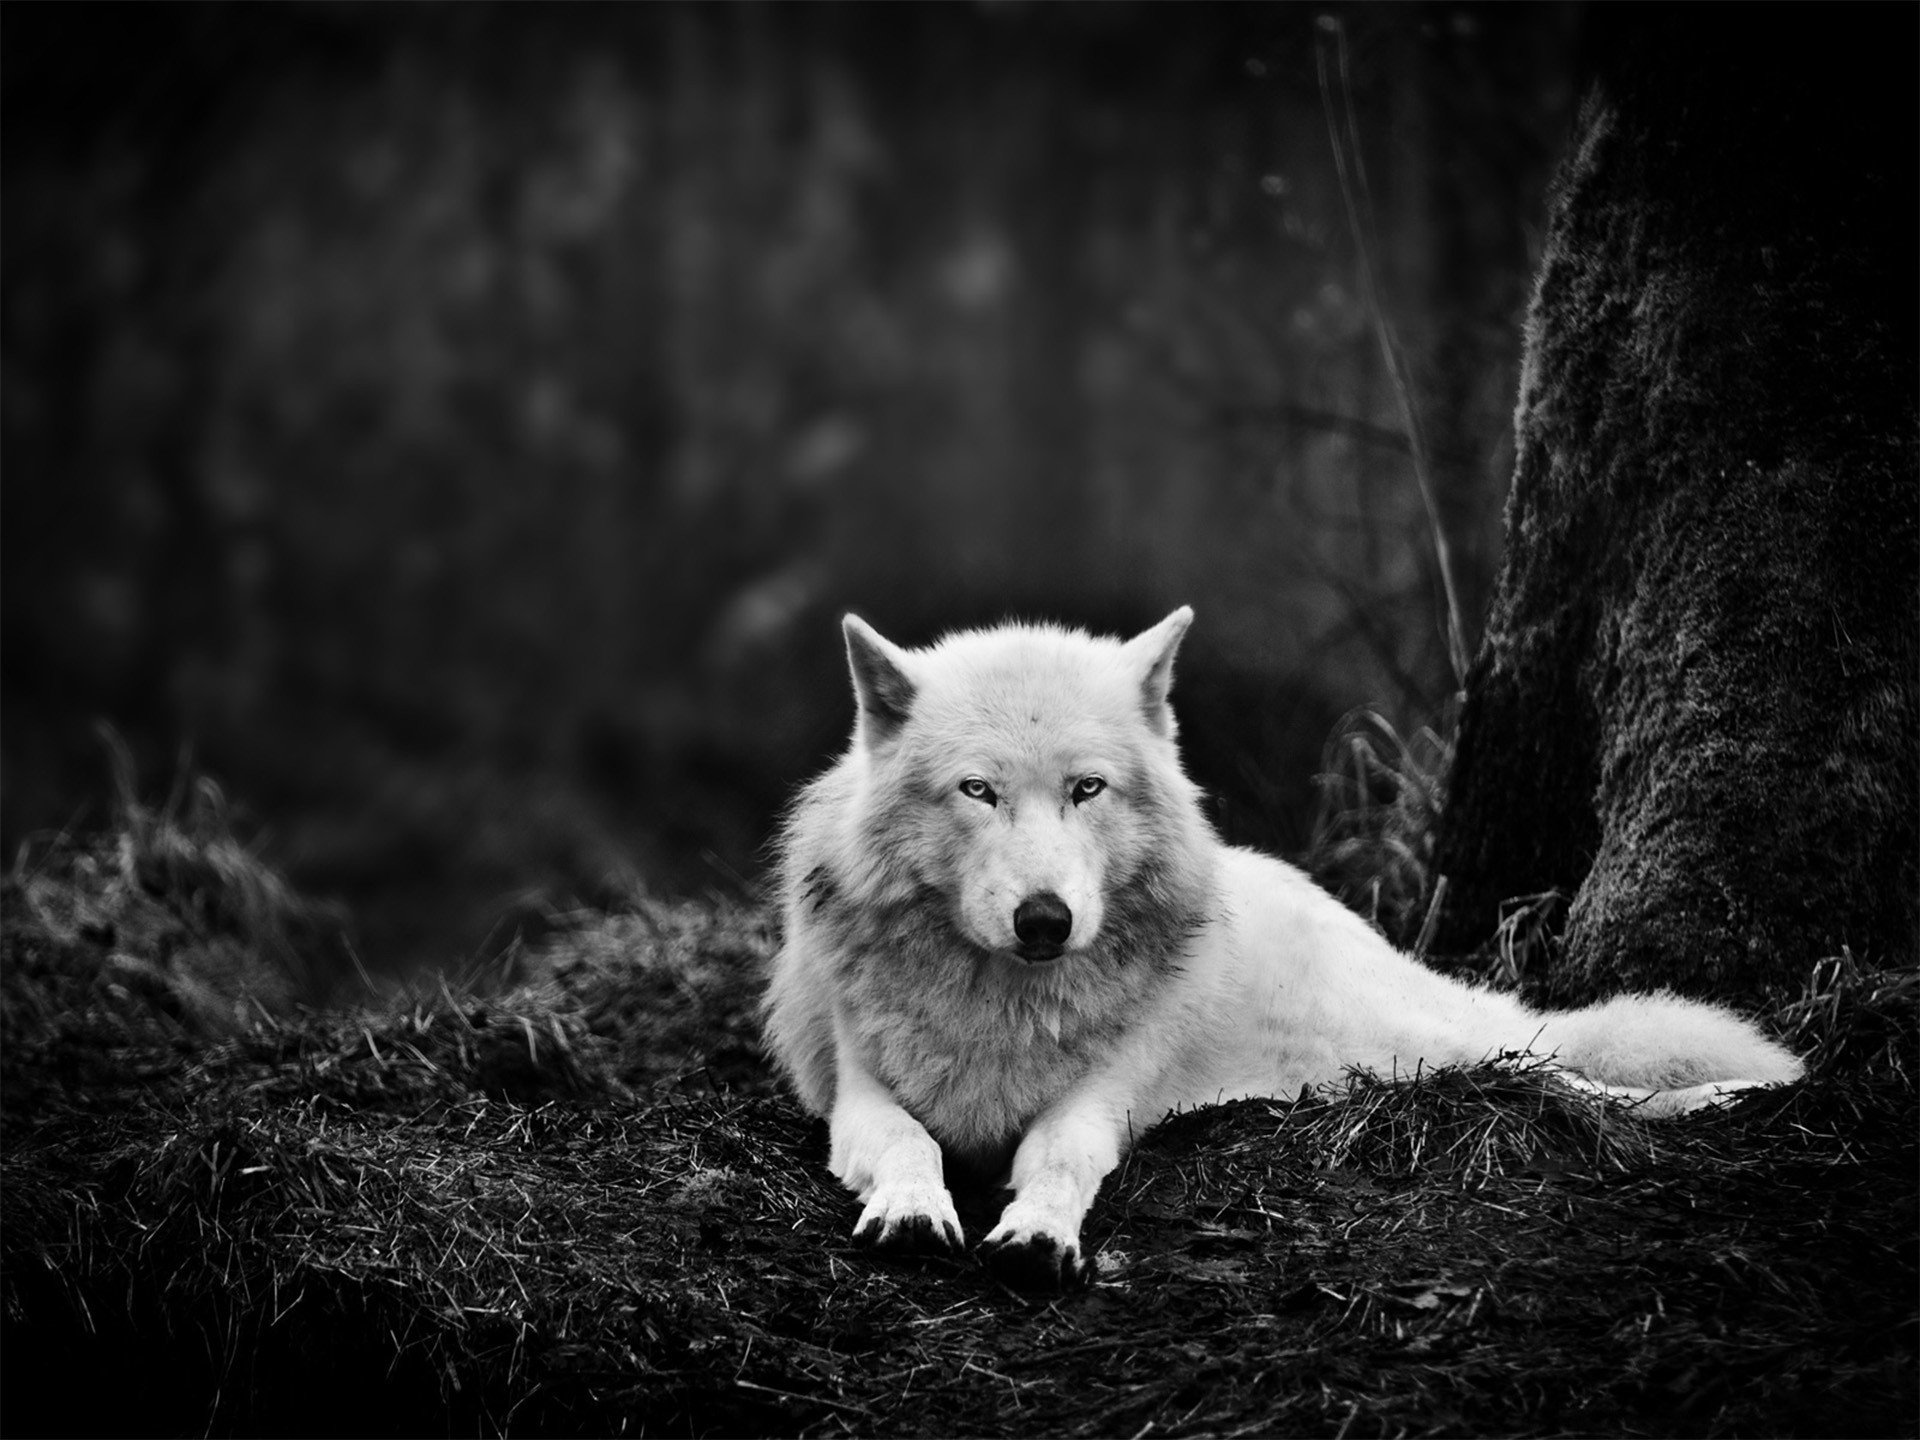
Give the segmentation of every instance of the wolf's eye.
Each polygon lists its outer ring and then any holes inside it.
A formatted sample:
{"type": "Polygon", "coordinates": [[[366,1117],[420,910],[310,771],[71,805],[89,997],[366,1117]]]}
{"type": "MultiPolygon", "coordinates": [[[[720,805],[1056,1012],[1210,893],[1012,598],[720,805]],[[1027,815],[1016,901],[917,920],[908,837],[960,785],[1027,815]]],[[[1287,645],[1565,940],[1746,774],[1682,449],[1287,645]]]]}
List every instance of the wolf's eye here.
{"type": "Polygon", "coordinates": [[[958,787],[961,793],[969,798],[989,804],[995,804],[998,798],[991,786],[980,777],[968,777],[960,782],[958,787]]]}
{"type": "Polygon", "coordinates": [[[1072,790],[1072,799],[1076,805],[1097,796],[1107,788],[1107,782],[1101,776],[1091,775],[1082,778],[1075,783],[1072,790]]]}

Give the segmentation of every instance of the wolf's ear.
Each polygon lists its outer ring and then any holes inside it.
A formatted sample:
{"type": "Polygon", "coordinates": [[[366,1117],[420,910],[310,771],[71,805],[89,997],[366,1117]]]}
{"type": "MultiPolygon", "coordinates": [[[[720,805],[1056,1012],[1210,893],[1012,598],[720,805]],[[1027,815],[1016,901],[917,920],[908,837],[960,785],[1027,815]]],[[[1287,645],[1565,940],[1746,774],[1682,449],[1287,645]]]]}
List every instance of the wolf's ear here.
{"type": "Polygon", "coordinates": [[[890,739],[906,721],[917,688],[907,672],[904,653],[851,612],[843,617],[843,629],[859,715],[858,727],[868,744],[890,739]]]}
{"type": "Polygon", "coordinates": [[[1140,679],[1142,707],[1149,724],[1156,734],[1169,737],[1174,731],[1174,719],[1168,700],[1172,683],[1174,660],[1181,641],[1193,619],[1192,607],[1181,606],[1152,628],[1126,642],[1123,650],[1140,679]]]}

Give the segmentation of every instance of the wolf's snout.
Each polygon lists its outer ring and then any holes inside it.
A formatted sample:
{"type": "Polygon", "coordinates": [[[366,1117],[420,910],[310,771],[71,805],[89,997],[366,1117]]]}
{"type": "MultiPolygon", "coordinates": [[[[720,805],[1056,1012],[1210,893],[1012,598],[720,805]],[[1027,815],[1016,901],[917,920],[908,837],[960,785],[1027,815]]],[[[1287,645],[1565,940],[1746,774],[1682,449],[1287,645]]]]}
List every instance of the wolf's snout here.
{"type": "Polygon", "coordinates": [[[1021,955],[1028,960],[1051,960],[1061,954],[1072,929],[1073,919],[1071,910],[1059,896],[1049,891],[1030,896],[1020,903],[1014,913],[1014,928],[1021,955]]]}

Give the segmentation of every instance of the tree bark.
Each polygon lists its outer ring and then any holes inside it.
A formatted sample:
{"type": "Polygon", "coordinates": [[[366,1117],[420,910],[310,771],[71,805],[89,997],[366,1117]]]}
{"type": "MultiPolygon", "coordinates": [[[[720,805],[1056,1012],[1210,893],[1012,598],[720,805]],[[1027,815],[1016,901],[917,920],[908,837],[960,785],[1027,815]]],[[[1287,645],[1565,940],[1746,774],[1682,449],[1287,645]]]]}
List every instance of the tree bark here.
{"type": "Polygon", "coordinates": [[[1807,9],[1620,8],[1626,17],[1596,41],[1597,79],[1558,179],[1527,329],[1503,567],[1482,646],[1470,673],[1433,869],[1448,882],[1433,949],[1457,955],[1488,943],[1503,900],[1558,889],[1571,898],[1556,955],[1526,981],[1548,999],[1571,1001],[1627,987],[1749,998],[1797,985],[1812,962],[1845,946],[1877,962],[1912,959],[1919,911],[1916,724],[1920,717],[1920,543],[1916,476],[1914,10],[1847,9],[1844,33],[1807,9]]]}

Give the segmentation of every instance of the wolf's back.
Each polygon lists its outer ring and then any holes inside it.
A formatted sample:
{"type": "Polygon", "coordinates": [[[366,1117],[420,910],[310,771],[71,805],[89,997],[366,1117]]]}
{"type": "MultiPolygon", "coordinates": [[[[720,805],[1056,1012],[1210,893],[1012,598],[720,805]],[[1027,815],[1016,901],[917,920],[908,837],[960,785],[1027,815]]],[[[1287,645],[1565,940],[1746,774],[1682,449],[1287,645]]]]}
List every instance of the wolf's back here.
{"type": "Polygon", "coordinates": [[[1534,1050],[1553,1054],[1559,1063],[1601,1083],[1668,1091],[1729,1078],[1778,1084],[1798,1079],[1805,1069],[1799,1058],[1767,1037],[1751,1022],[1721,1006],[1662,993],[1621,995],[1588,1008],[1545,1015],[1534,1050]]]}

